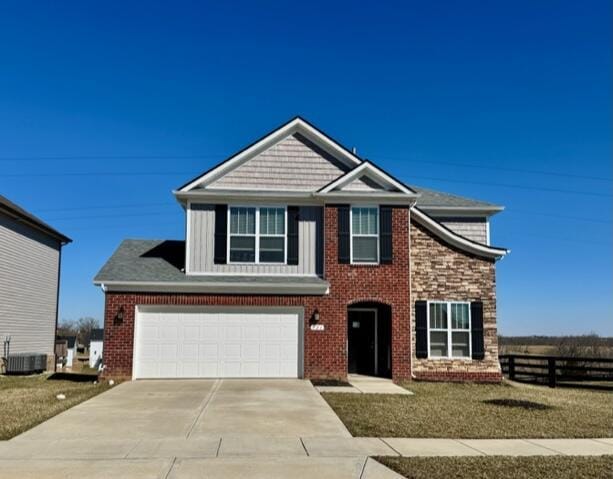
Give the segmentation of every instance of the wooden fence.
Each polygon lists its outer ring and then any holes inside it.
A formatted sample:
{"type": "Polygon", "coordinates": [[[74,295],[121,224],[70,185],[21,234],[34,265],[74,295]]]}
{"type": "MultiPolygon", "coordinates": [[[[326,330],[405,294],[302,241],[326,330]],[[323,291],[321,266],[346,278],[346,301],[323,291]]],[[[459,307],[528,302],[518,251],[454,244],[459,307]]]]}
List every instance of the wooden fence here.
{"type": "Polygon", "coordinates": [[[518,381],[544,383],[553,388],[560,385],[576,385],[601,389],[613,389],[613,358],[584,358],[519,354],[508,354],[499,356],[503,374],[507,375],[509,379],[518,381]]]}

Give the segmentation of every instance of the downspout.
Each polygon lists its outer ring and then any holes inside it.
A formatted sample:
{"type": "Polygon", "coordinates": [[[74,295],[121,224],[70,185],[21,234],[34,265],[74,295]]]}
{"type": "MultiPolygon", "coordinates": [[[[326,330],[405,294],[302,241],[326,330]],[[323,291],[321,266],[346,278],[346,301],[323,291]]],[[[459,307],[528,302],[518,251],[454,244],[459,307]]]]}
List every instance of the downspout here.
{"type": "Polygon", "coordinates": [[[414,302],[412,296],[412,265],[411,256],[412,252],[411,237],[411,214],[414,207],[416,203],[413,203],[409,208],[408,240],[409,254],[409,285],[408,289],[409,295],[409,322],[410,344],[410,360],[411,380],[417,379],[414,373],[413,355],[414,357],[413,344],[414,335],[412,324],[413,326],[413,321],[412,317],[413,313],[413,309],[412,305],[414,302]]]}
{"type": "Polygon", "coordinates": [[[55,348],[55,341],[57,336],[57,332],[59,323],[59,306],[60,292],[61,270],[62,250],[63,244],[61,241],[59,246],[58,267],[57,281],[56,294],[56,300],[55,323],[55,328],[53,338],[53,346],[54,368],[54,372],[57,372],[57,359],[55,356],[56,349],[55,348]]]}

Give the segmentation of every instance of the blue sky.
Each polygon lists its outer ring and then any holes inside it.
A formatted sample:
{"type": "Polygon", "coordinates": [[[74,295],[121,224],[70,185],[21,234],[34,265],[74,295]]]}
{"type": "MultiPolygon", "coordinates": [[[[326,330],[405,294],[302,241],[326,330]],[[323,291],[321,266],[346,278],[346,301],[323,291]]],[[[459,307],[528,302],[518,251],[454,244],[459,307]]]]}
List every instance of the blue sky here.
{"type": "Polygon", "coordinates": [[[589,2],[379,2],[361,6],[354,2],[244,2],[171,2],[159,3],[103,2],[2,2],[0,9],[0,193],[45,219],[75,240],[64,250],[60,318],[102,317],[104,295],[92,285],[92,278],[123,238],[184,238],[184,216],[170,191],[297,113],[406,182],[502,204],[508,209],[492,220],[492,243],[512,248],[512,254],[498,264],[499,330],[505,334],[613,333],[612,240],[611,3],[605,0],[589,2]]]}

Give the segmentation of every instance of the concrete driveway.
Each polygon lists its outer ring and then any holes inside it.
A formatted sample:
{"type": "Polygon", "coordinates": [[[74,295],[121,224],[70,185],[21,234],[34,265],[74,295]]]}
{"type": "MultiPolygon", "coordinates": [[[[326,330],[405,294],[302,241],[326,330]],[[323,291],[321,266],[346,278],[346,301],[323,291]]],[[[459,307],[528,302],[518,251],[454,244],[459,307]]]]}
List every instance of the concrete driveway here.
{"type": "Polygon", "coordinates": [[[308,380],[151,380],[124,383],[55,417],[11,440],[0,444],[0,477],[42,477],[67,479],[71,477],[156,478],[311,477],[328,478],[393,478],[398,476],[367,457],[374,450],[384,454],[395,454],[386,445],[372,442],[356,445],[345,427],[308,380]]]}

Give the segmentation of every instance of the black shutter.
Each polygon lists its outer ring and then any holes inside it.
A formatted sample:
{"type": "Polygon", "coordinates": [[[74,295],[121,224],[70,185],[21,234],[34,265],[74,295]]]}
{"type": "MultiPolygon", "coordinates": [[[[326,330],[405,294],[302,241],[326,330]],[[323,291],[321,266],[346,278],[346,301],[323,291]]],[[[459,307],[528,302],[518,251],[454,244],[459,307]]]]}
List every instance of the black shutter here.
{"type": "Polygon", "coordinates": [[[288,206],[287,209],[288,221],[287,230],[287,265],[298,265],[299,257],[299,206],[288,206]]]}
{"type": "Polygon", "coordinates": [[[472,347],[472,358],[479,360],[484,359],[484,342],[483,319],[483,304],[480,300],[475,302],[471,302],[471,325],[472,347]]]}
{"type": "Polygon", "coordinates": [[[214,244],[214,264],[227,264],[227,205],[223,204],[217,204],[215,207],[215,221],[214,244]]]}
{"type": "Polygon", "coordinates": [[[350,209],[349,205],[338,205],[338,259],[339,263],[344,264],[350,263],[350,209]]]}
{"type": "Polygon", "coordinates": [[[416,358],[428,358],[428,336],[427,313],[427,301],[415,301],[415,323],[416,345],[416,358]]]}
{"type": "Polygon", "coordinates": [[[381,264],[391,264],[393,260],[392,233],[392,206],[381,206],[380,209],[379,228],[380,240],[380,260],[381,264]]]}

